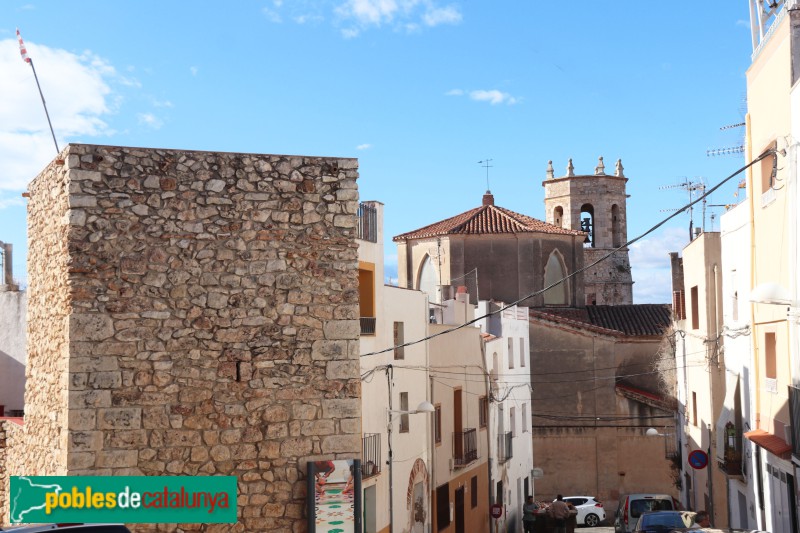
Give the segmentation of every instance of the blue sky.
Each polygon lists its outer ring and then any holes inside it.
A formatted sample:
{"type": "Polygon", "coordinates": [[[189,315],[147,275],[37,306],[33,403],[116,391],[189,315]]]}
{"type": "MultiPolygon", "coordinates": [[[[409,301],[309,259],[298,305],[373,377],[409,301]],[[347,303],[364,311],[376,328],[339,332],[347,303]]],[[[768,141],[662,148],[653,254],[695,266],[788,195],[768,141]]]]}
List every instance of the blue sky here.
{"type": "MultiPolygon", "coordinates": [[[[689,199],[682,189],[662,189],[687,179],[713,185],[743,165],[743,156],[707,157],[706,150],[742,144],[743,128],[719,129],[745,120],[745,74],[752,52],[746,1],[624,3],[581,0],[567,3],[412,0],[282,0],[225,2],[5,1],[0,4],[0,240],[15,244],[15,274],[24,281],[27,250],[23,190],[55,154],[31,69],[20,58],[14,30],[19,27],[39,76],[60,146],[68,142],[223,151],[360,158],[360,198],[385,203],[387,273],[396,277],[396,251],[390,237],[477,207],[486,188],[486,173],[477,162],[491,157],[490,186],[498,205],[544,220],[543,181],[549,159],[561,176],[571,156],[577,173],[593,173],[599,155],[604,156],[608,173],[621,157],[628,181],[628,238],[644,232],[689,199]]],[[[681,251],[688,237],[688,216],[682,215],[631,249],[635,303],[670,302],[668,251],[681,251]]],[[[712,197],[711,204],[735,203],[735,180],[712,197]]],[[[721,208],[709,209],[706,229],[719,229],[718,218],[721,208]]]]}

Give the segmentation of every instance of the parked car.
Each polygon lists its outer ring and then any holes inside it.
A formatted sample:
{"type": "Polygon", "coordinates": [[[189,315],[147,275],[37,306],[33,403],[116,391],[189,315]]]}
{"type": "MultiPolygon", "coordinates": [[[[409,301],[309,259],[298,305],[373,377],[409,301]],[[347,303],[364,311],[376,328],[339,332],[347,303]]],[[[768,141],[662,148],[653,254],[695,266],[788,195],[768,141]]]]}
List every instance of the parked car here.
{"type": "Polygon", "coordinates": [[[695,514],[694,512],[682,511],[672,510],[674,511],[661,511],[645,512],[641,514],[634,529],[634,533],[667,533],[677,528],[690,528],[693,523],[695,514]]]}
{"type": "Polygon", "coordinates": [[[645,512],[668,510],[679,510],[680,506],[677,500],[666,494],[632,494],[624,496],[620,499],[614,522],[615,533],[632,533],[640,516],[645,512]]]}
{"type": "Polygon", "coordinates": [[[576,508],[577,512],[576,520],[578,525],[585,525],[591,527],[595,527],[607,517],[602,503],[592,496],[569,496],[562,499],[567,503],[571,504],[576,508]]]}
{"type": "Polygon", "coordinates": [[[0,527],[0,531],[7,533],[42,533],[52,531],[68,533],[131,533],[129,529],[121,524],[60,524],[48,524],[28,526],[9,526],[5,528],[0,527]]]}

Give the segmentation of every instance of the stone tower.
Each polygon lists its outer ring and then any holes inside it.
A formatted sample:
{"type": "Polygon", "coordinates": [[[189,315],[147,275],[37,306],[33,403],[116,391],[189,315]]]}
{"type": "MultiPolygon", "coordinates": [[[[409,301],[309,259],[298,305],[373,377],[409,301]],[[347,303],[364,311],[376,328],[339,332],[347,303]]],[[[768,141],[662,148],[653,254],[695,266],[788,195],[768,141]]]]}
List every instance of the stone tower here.
{"type": "Polygon", "coordinates": [[[566,229],[581,230],[589,234],[584,245],[584,265],[590,265],[611,252],[610,257],[588,268],[584,275],[585,301],[586,305],[617,305],[632,304],[632,279],[627,247],[620,248],[627,240],[626,217],[626,185],[627,179],[624,175],[621,160],[617,161],[614,175],[606,174],[602,156],[593,175],[576,175],[570,158],[565,176],[555,177],[551,160],[548,164],[547,177],[543,183],[545,194],[546,222],[566,229]]]}

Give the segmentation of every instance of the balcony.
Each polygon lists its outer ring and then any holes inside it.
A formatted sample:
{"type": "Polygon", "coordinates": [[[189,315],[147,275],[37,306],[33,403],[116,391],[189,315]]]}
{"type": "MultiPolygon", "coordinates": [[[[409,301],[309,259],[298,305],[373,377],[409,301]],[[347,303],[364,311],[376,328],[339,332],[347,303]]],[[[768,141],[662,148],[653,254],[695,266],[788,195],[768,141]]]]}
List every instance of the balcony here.
{"type": "Polygon", "coordinates": [[[498,459],[500,463],[505,463],[513,457],[513,436],[512,432],[505,432],[507,433],[500,434],[498,438],[498,459]]]}
{"type": "Polygon", "coordinates": [[[742,463],[742,453],[726,447],[725,452],[725,460],[717,462],[719,467],[727,476],[742,478],[743,474],[742,463]]]}
{"type": "Polygon", "coordinates": [[[360,317],[360,331],[361,335],[375,335],[376,323],[376,317],[360,317]]]}
{"type": "Polygon", "coordinates": [[[460,432],[453,432],[453,464],[454,468],[462,468],[474,461],[478,460],[477,441],[477,432],[475,428],[468,428],[460,432]]]}
{"type": "Polygon", "coordinates": [[[380,450],[380,434],[364,434],[362,438],[362,463],[361,467],[362,473],[362,478],[365,479],[376,475],[381,472],[380,450]]]}
{"type": "Polygon", "coordinates": [[[356,238],[362,240],[368,241],[373,243],[377,242],[377,209],[373,206],[360,202],[358,210],[358,217],[356,238]]]}

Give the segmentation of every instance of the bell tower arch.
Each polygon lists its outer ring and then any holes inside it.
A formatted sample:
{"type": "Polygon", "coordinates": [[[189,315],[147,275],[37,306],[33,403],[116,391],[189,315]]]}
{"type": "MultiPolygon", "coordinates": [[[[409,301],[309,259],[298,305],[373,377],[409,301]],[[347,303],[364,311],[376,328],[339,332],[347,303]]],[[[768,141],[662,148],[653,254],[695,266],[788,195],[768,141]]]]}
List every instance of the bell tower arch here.
{"type": "Polygon", "coordinates": [[[586,305],[619,305],[632,304],[632,279],[627,246],[615,251],[627,241],[626,204],[626,184],[629,179],[625,177],[621,160],[616,161],[614,175],[606,174],[602,155],[593,174],[575,174],[572,158],[568,163],[565,175],[556,178],[552,161],[548,162],[547,177],[542,183],[545,189],[545,211],[548,223],[568,229],[584,231],[587,235],[584,245],[584,264],[589,265],[613,251],[612,256],[590,268],[584,274],[586,305]]]}

